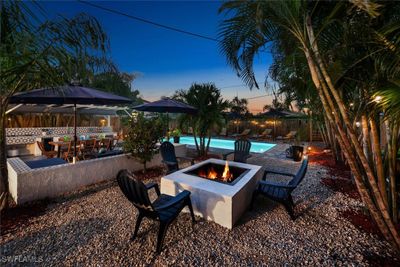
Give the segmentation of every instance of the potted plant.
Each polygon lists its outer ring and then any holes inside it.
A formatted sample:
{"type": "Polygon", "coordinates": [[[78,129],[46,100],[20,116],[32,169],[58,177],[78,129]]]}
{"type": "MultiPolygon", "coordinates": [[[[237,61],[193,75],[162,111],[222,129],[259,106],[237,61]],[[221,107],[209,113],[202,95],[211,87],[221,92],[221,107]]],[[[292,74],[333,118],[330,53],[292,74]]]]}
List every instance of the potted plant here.
{"type": "Polygon", "coordinates": [[[179,143],[181,134],[181,131],[177,128],[175,129],[171,132],[171,136],[173,137],[174,141],[174,143],[179,143]]]}
{"type": "Polygon", "coordinates": [[[301,161],[303,155],[304,149],[304,147],[300,145],[300,138],[301,138],[299,134],[297,134],[295,138],[295,141],[293,146],[291,148],[294,162],[295,161],[301,161]]]}

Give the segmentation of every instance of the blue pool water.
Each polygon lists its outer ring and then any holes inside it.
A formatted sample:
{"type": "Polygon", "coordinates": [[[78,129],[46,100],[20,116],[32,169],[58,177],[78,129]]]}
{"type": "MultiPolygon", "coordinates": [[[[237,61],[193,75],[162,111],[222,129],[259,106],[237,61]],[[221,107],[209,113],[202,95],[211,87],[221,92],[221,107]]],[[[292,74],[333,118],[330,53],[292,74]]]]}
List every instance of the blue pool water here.
{"type": "MultiPolygon", "coordinates": [[[[234,144],[235,140],[223,139],[212,138],[210,143],[210,147],[215,148],[227,149],[234,150],[234,144]]],[[[251,147],[250,151],[253,152],[257,153],[261,153],[265,152],[275,146],[275,144],[265,143],[261,142],[257,142],[251,141],[251,147]]],[[[183,144],[191,145],[195,146],[194,138],[191,136],[184,136],[180,137],[180,143],[183,144]]],[[[170,142],[174,141],[171,137],[170,142]]],[[[197,139],[199,143],[199,139],[197,138],[197,139]]],[[[207,143],[208,139],[206,139],[207,143]]]]}

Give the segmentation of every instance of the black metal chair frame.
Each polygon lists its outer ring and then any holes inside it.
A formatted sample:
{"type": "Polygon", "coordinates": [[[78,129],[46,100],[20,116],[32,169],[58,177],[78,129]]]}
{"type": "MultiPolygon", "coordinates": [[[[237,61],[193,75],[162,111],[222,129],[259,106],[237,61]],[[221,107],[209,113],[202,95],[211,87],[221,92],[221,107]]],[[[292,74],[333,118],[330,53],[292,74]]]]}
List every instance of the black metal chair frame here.
{"type": "Polygon", "coordinates": [[[175,153],[175,149],[172,143],[166,141],[161,144],[160,148],[160,152],[162,157],[162,162],[166,165],[167,169],[167,174],[169,174],[179,170],[179,164],[178,159],[181,159],[186,160],[191,162],[191,165],[194,165],[194,159],[189,157],[177,157],[175,153]]]}
{"type": "Polygon", "coordinates": [[[121,170],[117,176],[117,181],[121,190],[130,202],[138,209],[139,213],[136,222],[134,232],[131,238],[132,241],[137,237],[138,231],[143,218],[146,217],[159,222],[160,226],[158,235],[156,253],[160,253],[162,249],[162,244],[169,226],[177,217],[184,207],[188,207],[189,208],[192,220],[192,227],[195,222],[195,219],[190,197],[190,192],[185,190],[180,193],[176,196],[172,196],[161,194],[157,183],[153,183],[145,184],[135,178],[133,174],[127,170],[121,170]],[[155,201],[151,202],[147,191],[151,189],[154,189],[158,197],[155,201]]]}
{"type": "Polygon", "coordinates": [[[252,200],[251,207],[252,208],[256,197],[260,194],[268,198],[284,205],[285,208],[293,221],[296,217],[294,211],[294,202],[291,193],[294,191],[304,178],[307,171],[308,163],[308,158],[306,157],[303,161],[300,168],[296,174],[287,173],[268,170],[265,170],[264,174],[261,181],[259,181],[256,190],[254,191],[252,200]],[[276,174],[286,176],[293,177],[289,183],[285,184],[277,182],[267,181],[266,179],[268,174],[276,174]]]}
{"type": "Polygon", "coordinates": [[[223,160],[227,160],[228,155],[233,154],[234,154],[234,161],[237,162],[246,163],[248,158],[252,157],[251,156],[250,151],[251,146],[251,142],[249,140],[245,139],[239,139],[235,141],[235,147],[234,151],[233,151],[223,154],[223,160]]]}

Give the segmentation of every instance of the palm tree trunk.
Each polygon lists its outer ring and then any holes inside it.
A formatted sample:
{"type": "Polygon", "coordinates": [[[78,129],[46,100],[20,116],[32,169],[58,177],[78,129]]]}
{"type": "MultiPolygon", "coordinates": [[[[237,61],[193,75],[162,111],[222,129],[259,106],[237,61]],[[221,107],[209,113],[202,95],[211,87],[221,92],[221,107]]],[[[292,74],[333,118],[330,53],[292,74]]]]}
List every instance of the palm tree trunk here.
{"type": "MultiPolygon", "coordinates": [[[[388,208],[388,202],[386,190],[386,183],[384,173],[382,158],[378,133],[377,127],[374,118],[370,118],[371,136],[372,146],[374,161],[374,165],[376,170],[378,181],[378,187],[380,191],[383,198],[384,203],[388,208]]],[[[389,144],[390,140],[388,140],[389,144]]]]}
{"type": "Polygon", "coordinates": [[[211,132],[209,132],[208,137],[208,142],[207,142],[205,155],[207,155],[209,150],[209,147],[211,139],[211,132]]]}
{"type": "Polygon", "coordinates": [[[198,152],[199,155],[199,145],[197,141],[196,129],[193,125],[192,127],[193,131],[194,142],[195,140],[196,149],[198,152]]]}
{"type": "Polygon", "coordinates": [[[335,121],[337,126],[336,129],[338,133],[338,141],[348,161],[351,170],[354,176],[357,188],[363,201],[366,205],[377,224],[380,230],[387,240],[391,242],[396,248],[400,248],[397,232],[393,232],[394,226],[393,225],[388,225],[387,220],[375,205],[364,183],[363,175],[357,165],[357,160],[355,157],[356,153],[353,154],[352,147],[349,140],[347,138],[339,120],[338,114],[334,112],[334,105],[320,74],[319,73],[316,65],[307,47],[303,47],[309,67],[312,79],[316,87],[327,116],[329,121],[335,121]]]}
{"type": "MultiPolygon", "coordinates": [[[[364,113],[361,117],[362,136],[362,142],[363,150],[365,155],[368,159],[372,159],[370,151],[371,144],[370,141],[371,140],[369,135],[368,122],[367,118],[365,114],[364,113]]],[[[372,160],[369,161],[372,162],[372,160]]]]}
{"type": "Polygon", "coordinates": [[[392,129],[389,121],[385,121],[386,129],[386,134],[388,150],[388,163],[390,187],[391,208],[393,220],[396,224],[398,220],[397,201],[396,177],[396,169],[397,145],[398,125],[394,125],[392,129]]]}
{"type": "MultiPolygon", "coordinates": [[[[340,128],[341,119],[342,120],[346,129],[347,134],[341,136],[342,141],[346,141],[345,146],[353,147],[356,153],[357,159],[355,157],[353,163],[348,157],[349,164],[353,165],[357,164],[357,160],[361,163],[363,172],[365,172],[367,178],[372,191],[373,196],[377,204],[379,212],[384,221],[381,228],[388,240],[392,242],[399,251],[400,249],[400,236],[390,218],[389,212],[377,185],[375,176],[365,156],[354,132],[351,126],[349,118],[344,104],[330,78],[327,72],[324,64],[319,54],[317,43],[315,38],[311,22],[311,18],[308,14],[306,26],[311,48],[316,60],[316,64],[315,65],[311,54],[306,58],[312,61],[317,75],[316,79],[322,81],[319,87],[323,89],[325,96],[329,103],[335,120],[338,124],[338,128],[340,128]],[[338,112],[333,112],[336,110],[331,97],[335,100],[337,109],[339,110],[341,116],[340,120],[338,112]],[[390,235],[386,235],[389,230],[390,235]]],[[[367,194],[365,200],[372,201],[372,197],[367,194]]],[[[358,178],[354,175],[361,183],[363,182],[361,174],[358,178]]]]}

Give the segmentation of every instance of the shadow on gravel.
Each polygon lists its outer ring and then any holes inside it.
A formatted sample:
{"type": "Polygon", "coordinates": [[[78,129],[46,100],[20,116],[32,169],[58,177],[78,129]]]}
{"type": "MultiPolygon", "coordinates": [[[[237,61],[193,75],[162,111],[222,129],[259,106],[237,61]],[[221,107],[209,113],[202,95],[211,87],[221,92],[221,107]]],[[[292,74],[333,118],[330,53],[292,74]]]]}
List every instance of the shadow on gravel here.
{"type": "Polygon", "coordinates": [[[9,259],[14,258],[14,260],[6,261],[4,266],[10,265],[15,266],[16,262],[15,257],[29,260],[24,264],[33,264],[31,261],[48,264],[61,262],[70,255],[76,252],[82,247],[88,244],[96,235],[100,235],[110,227],[112,221],[99,218],[92,218],[90,219],[79,220],[71,223],[65,224],[58,227],[50,227],[42,229],[30,234],[26,234],[23,238],[16,238],[4,244],[0,248],[0,254],[2,255],[2,259],[9,259]]]}
{"type": "Polygon", "coordinates": [[[274,210],[279,206],[279,204],[260,195],[260,196],[257,197],[255,201],[252,209],[248,209],[239,220],[236,224],[235,226],[243,225],[250,221],[255,220],[259,217],[263,215],[264,213],[268,213],[273,214],[274,210]]]}

